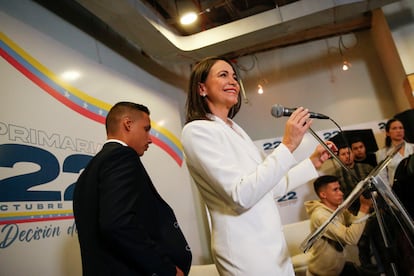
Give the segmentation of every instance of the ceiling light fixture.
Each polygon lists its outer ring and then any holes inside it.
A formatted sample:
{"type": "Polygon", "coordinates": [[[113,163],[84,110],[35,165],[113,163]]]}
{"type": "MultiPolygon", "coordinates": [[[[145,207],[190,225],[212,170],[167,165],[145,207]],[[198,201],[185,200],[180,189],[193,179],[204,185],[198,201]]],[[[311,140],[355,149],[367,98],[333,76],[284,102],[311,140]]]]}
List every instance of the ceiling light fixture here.
{"type": "Polygon", "coordinates": [[[349,70],[351,66],[351,65],[345,58],[342,65],[342,70],[345,71],[349,70]]]}
{"type": "Polygon", "coordinates": [[[344,44],[343,40],[342,35],[340,35],[338,43],[339,51],[343,61],[342,64],[342,70],[345,71],[349,70],[350,69],[352,65],[351,64],[347,59],[342,51],[348,49],[344,44]]]}
{"type": "Polygon", "coordinates": [[[261,84],[258,84],[258,90],[257,91],[259,95],[260,93],[260,95],[264,93],[264,92],[263,88],[261,84]]]}
{"type": "Polygon", "coordinates": [[[257,88],[257,92],[260,96],[261,95],[265,92],[264,89],[268,83],[267,79],[263,78],[261,78],[258,82],[257,88]]]}
{"type": "Polygon", "coordinates": [[[191,24],[198,20],[198,16],[199,16],[205,13],[206,13],[210,12],[210,8],[208,8],[200,12],[190,11],[184,13],[180,18],[180,22],[181,24],[186,26],[191,24]]]}
{"type": "Polygon", "coordinates": [[[259,76],[258,84],[257,88],[258,87],[257,93],[260,95],[262,95],[264,92],[264,86],[265,88],[268,83],[268,80],[262,76],[262,73],[259,65],[259,61],[256,55],[254,55],[254,59],[255,63],[254,63],[257,67],[258,76],[259,76]]]}
{"type": "Polygon", "coordinates": [[[189,13],[185,13],[180,19],[180,23],[183,25],[189,25],[193,23],[197,20],[198,16],[195,12],[187,12],[189,13]]]}

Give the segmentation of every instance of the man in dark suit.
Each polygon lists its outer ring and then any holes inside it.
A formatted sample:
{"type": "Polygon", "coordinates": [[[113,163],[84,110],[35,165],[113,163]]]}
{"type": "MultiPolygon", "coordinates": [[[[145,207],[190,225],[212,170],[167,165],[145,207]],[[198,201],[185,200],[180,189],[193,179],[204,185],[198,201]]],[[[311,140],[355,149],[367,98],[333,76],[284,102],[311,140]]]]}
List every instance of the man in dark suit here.
{"type": "Polygon", "coordinates": [[[75,186],[73,204],[74,215],[77,228],[81,251],[83,275],[187,275],[190,269],[192,255],[186,240],[179,227],[173,211],[157,192],[140,159],[151,142],[150,131],[151,127],[148,108],[139,104],[128,102],[119,102],[112,107],[107,116],[106,121],[107,140],[102,149],[90,162],[80,176],[75,186]]]}

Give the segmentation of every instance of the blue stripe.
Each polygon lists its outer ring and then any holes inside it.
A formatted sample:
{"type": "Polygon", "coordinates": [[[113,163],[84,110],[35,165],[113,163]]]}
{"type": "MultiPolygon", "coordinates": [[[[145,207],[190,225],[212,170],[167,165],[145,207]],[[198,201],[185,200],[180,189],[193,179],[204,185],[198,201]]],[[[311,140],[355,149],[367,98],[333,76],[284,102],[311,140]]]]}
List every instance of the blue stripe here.
{"type": "Polygon", "coordinates": [[[170,139],[160,132],[156,130],[152,129],[151,130],[152,135],[156,137],[169,146],[181,159],[183,158],[183,154],[181,150],[177,147],[177,145],[170,140],[170,139]]]}

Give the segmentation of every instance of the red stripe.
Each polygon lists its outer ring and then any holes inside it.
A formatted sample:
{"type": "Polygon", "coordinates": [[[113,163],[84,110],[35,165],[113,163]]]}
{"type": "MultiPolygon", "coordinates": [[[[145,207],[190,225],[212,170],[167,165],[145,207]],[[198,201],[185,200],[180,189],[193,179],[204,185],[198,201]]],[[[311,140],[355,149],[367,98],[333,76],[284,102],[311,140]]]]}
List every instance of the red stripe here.
{"type": "Polygon", "coordinates": [[[48,221],[65,220],[72,219],[75,217],[72,215],[70,216],[61,217],[45,218],[40,218],[24,219],[18,220],[20,219],[4,221],[0,221],[0,225],[9,224],[14,224],[19,223],[19,224],[23,223],[38,222],[44,221],[48,221]]]}
{"type": "Polygon", "coordinates": [[[151,134],[151,138],[154,144],[158,146],[168,153],[179,165],[180,167],[182,164],[182,160],[180,156],[174,151],[165,143],[163,141],[152,135],[151,134]]]}

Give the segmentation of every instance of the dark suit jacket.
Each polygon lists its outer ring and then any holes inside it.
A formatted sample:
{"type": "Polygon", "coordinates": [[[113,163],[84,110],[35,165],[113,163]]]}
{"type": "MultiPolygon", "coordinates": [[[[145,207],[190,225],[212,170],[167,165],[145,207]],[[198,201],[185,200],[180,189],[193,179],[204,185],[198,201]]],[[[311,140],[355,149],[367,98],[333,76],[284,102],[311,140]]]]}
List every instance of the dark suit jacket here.
{"type": "Polygon", "coordinates": [[[188,245],[179,227],[173,211],[157,192],[138,155],[133,149],[115,142],[109,142],[104,145],[102,149],[90,162],[79,178],[74,188],[73,208],[81,251],[83,275],[176,275],[176,265],[187,275],[189,271],[192,256],[188,245]]]}

